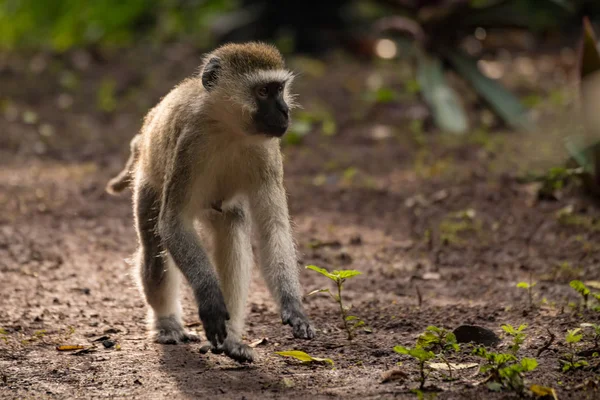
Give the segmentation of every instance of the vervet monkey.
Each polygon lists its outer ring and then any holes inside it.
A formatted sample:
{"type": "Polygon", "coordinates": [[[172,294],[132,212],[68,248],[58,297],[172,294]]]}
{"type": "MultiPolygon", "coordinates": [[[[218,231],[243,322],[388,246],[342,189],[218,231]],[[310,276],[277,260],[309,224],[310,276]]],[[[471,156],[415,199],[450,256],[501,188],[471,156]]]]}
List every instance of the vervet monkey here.
{"type": "Polygon", "coordinates": [[[144,295],[150,308],[155,340],[161,343],[177,343],[198,339],[184,330],[178,296],[178,268],[192,287],[205,333],[214,353],[222,352],[240,362],[253,362],[253,350],[241,342],[245,306],[253,261],[251,242],[251,220],[256,229],[260,243],[260,267],[269,289],[278,304],[283,323],[291,325],[294,338],[313,339],[315,332],[303,309],[297,262],[284,186],[280,139],[290,124],[289,110],[294,104],[290,88],[294,75],[285,68],[282,56],[276,48],[266,44],[253,42],[242,44],[225,44],[207,55],[198,74],[183,81],[162,99],[145,117],[141,131],[132,141],[130,158],[123,172],[109,183],[107,191],[117,193],[132,183],[134,195],[134,211],[139,243],[136,262],[144,295]],[[209,258],[194,227],[196,221],[214,237],[214,254],[209,258]]]}

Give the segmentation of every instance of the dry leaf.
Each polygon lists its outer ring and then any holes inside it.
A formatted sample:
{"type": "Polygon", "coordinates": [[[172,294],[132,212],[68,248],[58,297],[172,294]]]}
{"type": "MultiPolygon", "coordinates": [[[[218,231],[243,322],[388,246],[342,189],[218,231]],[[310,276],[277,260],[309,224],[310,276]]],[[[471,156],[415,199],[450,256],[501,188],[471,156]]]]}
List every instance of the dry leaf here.
{"type": "MultiPolygon", "coordinates": [[[[454,363],[450,363],[450,366],[452,370],[460,370],[474,368],[478,366],[480,365],[477,363],[460,363],[456,364],[454,363]]],[[[445,363],[428,363],[429,367],[436,370],[440,370],[449,371],[448,365],[445,363]]]]}
{"type": "Polygon", "coordinates": [[[423,280],[440,280],[441,278],[441,274],[436,272],[426,272],[422,277],[423,280]]]}
{"type": "Polygon", "coordinates": [[[304,352],[300,351],[281,351],[279,352],[274,352],[277,354],[286,357],[291,357],[303,362],[304,363],[309,363],[313,362],[320,363],[327,363],[334,366],[334,362],[328,358],[323,358],[313,357],[304,352]]]}
{"type": "Polygon", "coordinates": [[[595,289],[600,290],[600,281],[588,281],[584,282],[587,287],[595,289]]]}
{"type": "Polygon", "coordinates": [[[80,350],[84,349],[84,346],[82,345],[61,345],[56,347],[56,350],[61,351],[69,351],[80,350]]]}
{"type": "Polygon", "coordinates": [[[249,347],[254,348],[258,346],[265,345],[269,343],[268,338],[265,337],[257,340],[249,344],[249,347]]]}
{"type": "Polygon", "coordinates": [[[532,385],[530,388],[533,394],[539,397],[552,396],[553,399],[558,400],[555,390],[553,388],[541,386],[539,385],[532,385]]]}

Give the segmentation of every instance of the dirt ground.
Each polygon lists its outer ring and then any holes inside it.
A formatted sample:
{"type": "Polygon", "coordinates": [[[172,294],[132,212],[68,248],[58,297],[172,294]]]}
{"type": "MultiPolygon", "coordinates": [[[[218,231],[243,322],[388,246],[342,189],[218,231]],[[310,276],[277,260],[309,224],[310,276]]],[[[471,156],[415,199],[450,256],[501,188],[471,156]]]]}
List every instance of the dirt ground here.
{"type": "MultiPolygon", "coordinates": [[[[566,190],[558,200],[537,200],[532,186],[518,183],[518,175],[529,168],[559,164],[548,148],[557,142],[549,130],[525,137],[518,133],[477,131],[461,139],[408,128],[424,108],[412,97],[372,106],[362,115],[360,93],[376,67],[337,59],[326,66],[304,62],[305,71],[298,79],[299,99],[307,111],[329,106],[338,126],[336,135],[325,135],[317,127],[300,145],[286,146],[286,181],[300,257],[301,278],[305,291],[331,286],[325,278],[302,267],[312,264],[327,268],[358,269],[363,274],[347,282],[344,297],[368,326],[350,343],[342,331],[337,306],[322,294],[306,297],[305,306],[318,331],[315,341],[295,340],[281,320],[257,270],[248,304],[246,342],[269,338],[256,348],[259,358],[253,365],[239,365],[223,356],[199,353],[200,344],[161,346],[146,339],[145,306],[134,284],[127,261],[136,248],[129,191],[116,198],[104,193],[105,182],[121,168],[128,154],[127,143],[138,128],[143,113],[175,83],[195,70],[200,53],[187,47],[176,47],[165,55],[146,49],[99,57],[77,52],[63,56],[0,57],[0,329],[0,398],[170,398],[264,399],[269,398],[413,398],[418,376],[417,363],[392,351],[395,345],[409,346],[429,324],[452,329],[464,324],[480,325],[502,335],[501,324],[529,324],[520,356],[537,357],[540,366],[526,376],[529,383],[554,387],[560,399],[600,399],[598,359],[589,358],[589,369],[562,374],[558,359],[566,350],[564,335],[584,322],[599,323],[600,312],[576,310],[567,304],[580,301],[569,287],[569,280],[600,281],[598,206],[575,190],[566,190]],[[274,354],[291,348],[334,360],[334,366],[300,363],[274,354]],[[534,278],[536,308],[529,309],[526,292],[515,285],[534,278]],[[571,205],[579,223],[568,224],[556,217],[556,212],[571,205]],[[406,374],[396,381],[382,384],[382,373],[397,368],[406,374]],[[88,352],[58,352],[58,345],[84,345],[88,352]],[[318,74],[321,67],[338,72],[334,79],[318,74]],[[552,333],[557,338],[538,356],[552,333]],[[119,100],[117,110],[111,110],[112,96],[119,100]],[[114,94],[98,97],[98,90],[114,94]]],[[[515,393],[490,393],[476,368],[460,371],[458,380],[445,382],[439,372],[431,373],[425,393],[441,399],[518,398],[515,393]]],[[[188,288],[184,297],[185,323],[203,335],[188,288]]],[[[465,348],[453,361],[480,361],[465,348]]],[[[382,67],[382,76],[400,86],[392,68],[382,67]]],[[[507,338],[498,347],[506,351],[507,338]]]]}

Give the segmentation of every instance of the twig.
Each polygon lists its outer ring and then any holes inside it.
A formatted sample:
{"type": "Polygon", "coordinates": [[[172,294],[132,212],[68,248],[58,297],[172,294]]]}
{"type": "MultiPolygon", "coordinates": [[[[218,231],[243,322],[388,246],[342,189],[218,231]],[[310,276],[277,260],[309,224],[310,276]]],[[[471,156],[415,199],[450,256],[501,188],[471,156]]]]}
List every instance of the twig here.
{"type": "Polygon", "coordinates": [[[544,351],[548,350],[551,345],[552,345],[554,341],[556,336],[547,328],[546,328],[548,333],[550,336],[550,337],[547,341],[538,351],[536,355],[536,357],[540,357],[540,356],[544,351]]]}

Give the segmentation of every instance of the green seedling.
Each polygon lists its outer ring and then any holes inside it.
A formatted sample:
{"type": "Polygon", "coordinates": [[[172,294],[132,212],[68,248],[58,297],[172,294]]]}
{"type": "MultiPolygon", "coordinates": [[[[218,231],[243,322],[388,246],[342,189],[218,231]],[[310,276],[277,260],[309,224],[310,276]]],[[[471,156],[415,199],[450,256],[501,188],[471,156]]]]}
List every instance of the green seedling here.
{"type": "Polygon", "coordinates": [[[600,324],[584,323],[580,325],[584,328],[589,328],[590,332],[589,337],[590,335],[590,341],[593,342],[593,348],[596,349],[600,348],[600,324]]]}
{"type": "Polygon", "coordinates": [[[328,293],[333,300],[339,305],[340,310],[340,314],[344,324],[344,328],[346,331],[348,336],[348,340],[352,340],[354,337],[354,331],[359,327],[365,325],[365,322],[356,316],[348,315],[350,307],[344,307],[342,296],[343,285],[346,280],[362,274],[361,272],[354,270],[335,270],[330,273],[330,272],[323,268],[318,267],[314,265],[309,265],[306,268],[317,272],[329,278],[336,284],[337,294],[332,293],[329,289],[317,289],[307,294],[310,295],[321,292],[328,293]]]}
{"type": "Polygon", "coordinates": [[[426,362],[434,358],[435,354],[431,351],[428,351],[422,348],[417,345],[413,348],[409,348],[402,346],[395,346],[393,349],[396,353],[408,355],[418,360],[419,364],[420,378],[420,384],[419,389],[423,389],[425,385],[426,380],[430,372],[430,368],[426,368],[426,362]]]}
{"type": "Polygon", "coordinates": [[[566,372],[583,368],[589,365],[587,361],[579,359],[576,354],[576,350],[575,348],[577,343],[581,342],[583,335],[580,328],[577,328],[572,330],[568,330],[565,339],[569,348],[569,353],[565,354],[559,361],[562,366],[562,372],[566,372]]]}
{"type": "Polygon", "coordinates": [[[4,328],[0,328],[0,340],[3,340],[6,344],[8,341],[8,333],[4,328]]]}
{"type": "Polygon", "coordinates": [[[487,363],[479,368],[481,373],[489,373],[487,387],[493,391],[500,391],[505,389],[512,390],[522,393],[525,388],[523,378],[524,374],[537,368],[538,364],[537,360],[532,358],[524,358],[519,361],[514,354],[489,352],[483,347],[478,347],[472,353],[485,359],[487,363]]]}
{"type": "Polygon", "coordinates": [[[313,357],[306,353],[301,351],[289,350],[291,351],[286,351],[274,352],[277,354],[284,357],[290,357],[300,361],[305,364],[318,363],[325,363],[329,364],[333,366],[334,364],[333,360],[327,358],[323,358],[313,357]]]}
{"type": "Polygon", "coordinates": [[[529,282],[520,282],[517,284],[517,288],[521,288],[527,290],[529,302],[529,307],[532,308],[533,306],[533,287],[538,283],[536,282],[532,282],[532,279],[530,274],[530,277],[529,282]]]}
{"type": "Polygon", "coordinates": [[[457,342],[456,337],[453,333],[443,328],[439,328],[435,326],[428,326],[425,332],[418,337],[417,342],[417,346],[427,350],[438,352],[437,356],[447,365],[450,379],[452,378],[452,368],[447,356],[448,353],[452,351],[457,352],[461,349],[457,342]]]}
{"type": "Polygon", "coordinates": [[[570,282],[570,287],[574,289],[577,293],[579,293],[582,298],[584,306],[587,310],[588,301],[590,293],[590,291],[584,283],[578,280],[574,280],[570,282]]]}
{"type": "Polygon", "coordinates": [[[511,336],[513,338],[513,342],[510,348],[511,352],[516,355],[518,351],[526,336],[523,332],[526,328],[528,324],[521,324],[518,328],[514,328],[511,324],[506,324],[501,326],[501,327],[507,335],[511,336]]]}

